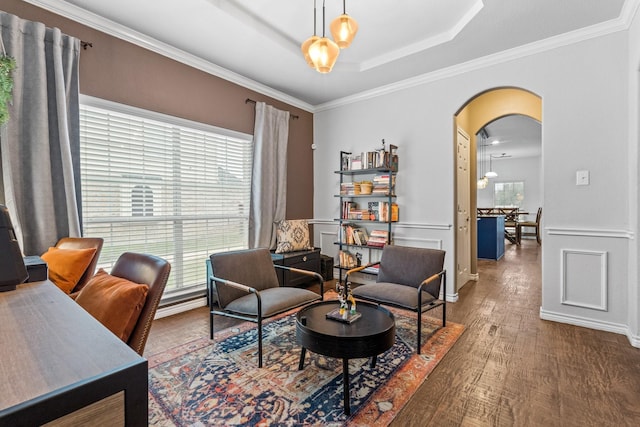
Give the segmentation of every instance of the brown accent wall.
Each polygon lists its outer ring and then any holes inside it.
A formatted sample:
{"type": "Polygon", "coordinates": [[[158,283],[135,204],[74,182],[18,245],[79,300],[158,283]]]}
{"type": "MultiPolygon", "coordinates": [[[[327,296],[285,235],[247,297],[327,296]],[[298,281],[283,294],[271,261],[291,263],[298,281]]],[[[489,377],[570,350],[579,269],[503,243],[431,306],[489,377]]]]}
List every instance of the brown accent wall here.
{"type": "Polygon", "coordinates": [[[313,114],[183,64],[176,61],[19,0],[3,0],[1,9],[24,19],[41,22],[50,27],[58,27],[65,33],[92,43],[94,47],[81,51],[80,64],[80,93],[95,97],[237,131],[253,134],[254,105],[245,103],[246,98],[262,101],[298,116],[290,121],[288,160],[287,210],[286,217],[292,219],[313,217],[313,157],[311,146],[313,139],[313,114]]]}

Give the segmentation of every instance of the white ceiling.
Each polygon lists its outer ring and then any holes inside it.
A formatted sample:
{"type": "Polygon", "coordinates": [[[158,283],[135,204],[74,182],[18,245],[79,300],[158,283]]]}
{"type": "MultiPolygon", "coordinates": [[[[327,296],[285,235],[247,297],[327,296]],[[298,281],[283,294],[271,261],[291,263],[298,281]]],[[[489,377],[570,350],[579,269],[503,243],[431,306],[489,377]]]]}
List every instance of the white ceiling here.
{"type": "MultiPolygon", "coordinates": [[[[451,71],[462,64],[493,60],[500,55],[518,55],[592,35],[620,30],[637,5],[636,0],[347,0],[346,12],[359,22],[359,31],[351,47],[342,51],[332,73],[323,75],[306,66],[299,45],[313,33],[313,0],[25,0],[31,3],[255,89],[262,88],[264,93],[310,111],[392,85],[404,80],[451,71]]],[[[326,0],[326,25],[342,12],[342,0],[326,0]]],[[[322,33],[322,0],[318,0],[318,34],[322,33]]]]}
{"type": "MultiPolygon", "coordinates": [[[[638,0],[346,0],[346,12],[359,22],[359,30],[351,47],[342,51],[331,74],[320,74],[307,66],[300,51],[300,44],[313,34],[313,0],[36,0],[25,0],[31,3],[279,99],[309,111],[317,111],[324,107],[388,88],[408,80],[455,73],[456,68],[481,63],[491,63],[592,36],[622,29],[637,7],[638,0]]],[[[510,158],[539,156],[541,152],[541,124],[522,116],[509,116],[486,126],[490,142],[498,138],[502,143],[486,147],[486,154],[500,155],[504,153],[510,158]]],[[[339,0],[324,0],[326,7],[326,29],[333,18],[342,13],[343,2],[339,0]]],[[[322,0],[317,0],[317,34],[322,35],[322,0]]]]}
{"type": "MultiPolygon", "coordinates": [[[[498,159],[502,158],[507,159],[527,157],[537,157],[541,156],[542,146],[542,127],[540,123],[533,119],[522,115],[512,115],[501,118],[483,127],[487,135],[486,143],[484,147],[484,154],[486,159],[490,155],[498,159]]],[[[478,139],[478,150],[482,149],[480,148],[481,143],[478,139]]]]}

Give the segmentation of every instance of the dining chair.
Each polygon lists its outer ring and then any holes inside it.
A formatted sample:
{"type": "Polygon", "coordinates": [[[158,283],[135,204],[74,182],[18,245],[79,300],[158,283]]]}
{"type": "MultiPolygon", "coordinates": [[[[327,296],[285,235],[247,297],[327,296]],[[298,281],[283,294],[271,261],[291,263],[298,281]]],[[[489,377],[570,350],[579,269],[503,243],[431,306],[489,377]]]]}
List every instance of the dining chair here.
{"type": "Polygon", "coordinates": [[[517,222],[516,231],[516,236],[518,244],[520,244],[522,236],[535,236],[538,244],[541,244],[540,226],[542,211],[541,207],[537,210],[535,222],[529,221],[521,221],[517,222]],[[533,228],[535,232],[523,233],[522,229],[526,227],[533,228]]]}

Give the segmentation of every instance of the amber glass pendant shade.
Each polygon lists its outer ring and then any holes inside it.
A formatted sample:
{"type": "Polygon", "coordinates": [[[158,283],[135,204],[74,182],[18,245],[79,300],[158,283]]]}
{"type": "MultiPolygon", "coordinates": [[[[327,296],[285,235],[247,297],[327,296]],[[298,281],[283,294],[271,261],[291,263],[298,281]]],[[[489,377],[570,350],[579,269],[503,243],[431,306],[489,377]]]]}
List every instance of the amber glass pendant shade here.
{"type": "Polygon", "coordinates": [[[337,60],[340,50],[337,44],[327,37],[323,37],[312,44],[309,50],[309,56],[313,59],[316,70],[321,73],[329,73],[332,69],[337,60]]]}
{"type": "Polygon", "coordinates": [[[314,58],[311,57],[310,52],[310,48],[313,43],[320,39],[317,35],[313,35],[303,42],[301,46],[301,50],[307,63],[311,68],[315,68],[314,62],[314,58]]]}
{"type": "Polygon", "coordinates": [[[334,19],[331,23],[330,28],[332,36],[335,41],[341,49],[349,47],[355,36],[358,30],[358,25],[355,20],[345,13],[334,19]]]}

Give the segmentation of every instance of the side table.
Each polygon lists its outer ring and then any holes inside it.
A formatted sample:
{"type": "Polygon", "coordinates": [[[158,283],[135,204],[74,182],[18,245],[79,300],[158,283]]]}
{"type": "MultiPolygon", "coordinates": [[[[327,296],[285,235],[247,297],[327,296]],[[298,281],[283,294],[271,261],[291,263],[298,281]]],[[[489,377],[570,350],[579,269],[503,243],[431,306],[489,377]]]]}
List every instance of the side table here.
{"type": "Polygon", "coordinates": [[[299,365],[299,370],[303,369],[307,349],[313,352],[327,356],[343,359],[343,387],[344,413],[350,416],[348,359],[372,357],[371,366],[375,366],[377,356],[392,347],[395,342],[395,320],[393,314],[383,307],[370,303],[358,301],[357,310],[363,315],[351,324],[325,318],[327,313],[339,307],[339,301],[322,301],[305,307],[296,314],[296,335],[297,341],[302,347],[299,365]]]}

